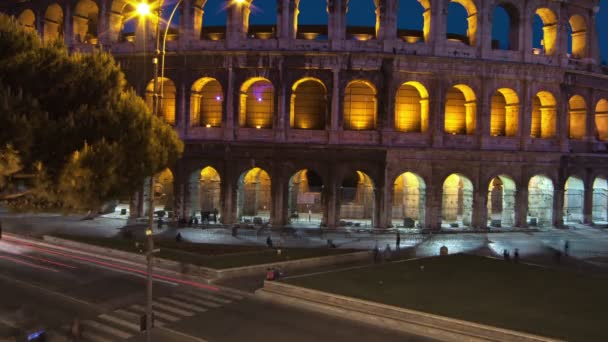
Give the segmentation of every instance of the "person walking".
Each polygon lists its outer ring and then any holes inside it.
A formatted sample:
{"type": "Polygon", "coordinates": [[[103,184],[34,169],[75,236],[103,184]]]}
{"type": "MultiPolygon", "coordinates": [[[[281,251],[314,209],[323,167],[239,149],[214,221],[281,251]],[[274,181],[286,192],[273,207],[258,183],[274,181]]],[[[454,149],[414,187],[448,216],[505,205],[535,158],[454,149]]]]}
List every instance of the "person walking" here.
{"type": "Polygon", "coordinates": [[[396,249],[400,249],[400,243],[401,239],[400,232],[401,231],[397,230],[396,239],[396,249]]]}
{"type": "Polygon", "coordinates": [[[273,242],[270,235],[269,235],[266,240],[267,247],[272,248],[273,248],[273,242]]]}
{"type": "Polygon", "coordinates": [[[564,244],[564,254],[566,257],[569,256],[569,240],[566,240],[564,244]]]}
{"type": "Polygon", "coordinates": [[[517,248],[515,248],[514,253],[514,258],[513,258],[515,263],[518,263],[519,261],[519,249],[517,248]]]}

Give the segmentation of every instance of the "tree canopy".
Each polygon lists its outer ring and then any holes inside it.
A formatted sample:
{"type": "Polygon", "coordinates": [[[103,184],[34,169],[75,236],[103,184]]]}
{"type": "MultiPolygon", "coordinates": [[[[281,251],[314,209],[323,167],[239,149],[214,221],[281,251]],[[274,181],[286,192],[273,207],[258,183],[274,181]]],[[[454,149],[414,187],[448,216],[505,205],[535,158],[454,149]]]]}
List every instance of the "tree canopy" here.
{"type": "Polygon", "coordinates": [[[11,18],[0,14],[0,128],[0,189],[4,198],[9,197],[14,200],[8,203],[25,210],[31,207],[53,208],[72,211],[95,210],[108,201],[128,197],[143,186],[144,179],[175,163],[183,151],[183,145],[174,130],[159,117],[153,117],[144,102],[128,85],[124,75],[111,55],[101,52],[86,54],[70,54],[61,43],[43,44],[35,33],[24,30],[11,18]],[[21,200],[13,199],[22,196],[21,200]]]}

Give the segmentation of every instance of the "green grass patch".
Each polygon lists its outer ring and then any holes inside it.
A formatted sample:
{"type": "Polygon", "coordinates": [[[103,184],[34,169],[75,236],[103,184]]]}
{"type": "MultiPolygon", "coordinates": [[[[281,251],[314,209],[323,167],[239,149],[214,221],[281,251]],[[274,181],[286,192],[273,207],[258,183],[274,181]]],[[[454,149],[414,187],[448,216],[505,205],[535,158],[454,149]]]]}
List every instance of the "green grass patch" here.
{"type": "MultiPolygon", "coordinates": [[[[284,261],[326,256],[355,252],[355,250],[320,248],[282,248],[279,255],[276,250],[267,248],[263,246],[248,246],[176,242],[172,240],[159,239],[155,241],[155,248],[160,248],[160,252],[155,254],[157,257],[216,269],[222,269],[263,264],[284,261]]],[[[131,239],[90,237],[66,235],[54,235],[56,237],[109,248],[136,253],[140,253],[146,249],[143,240],[131,239]]]]}
{"type": "Polygon", "coordinates": [[[307,277],[287,279],[287,283],[328,292],[440,315],[571,341],[608,341],[608,331],[605,326],[608,318],[608,277],[604,275],[584,274],[566,271],[551,270],[539,267],[517,264],[475,256],[454,255],[447,257],[440,257],[377,265],[358,269],[328,273],[307,277]]]}

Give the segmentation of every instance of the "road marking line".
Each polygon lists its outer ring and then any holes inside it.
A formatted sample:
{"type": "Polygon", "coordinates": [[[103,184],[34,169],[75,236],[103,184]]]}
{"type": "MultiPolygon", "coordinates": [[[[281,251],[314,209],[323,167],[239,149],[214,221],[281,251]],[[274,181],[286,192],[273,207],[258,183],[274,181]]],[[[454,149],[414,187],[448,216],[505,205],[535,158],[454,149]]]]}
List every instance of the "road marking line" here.
{"type": "Polygon", "coordinates": [[[193,316],[194,314],[193,312],[184,310],[167,305],[159,302],[155,300],[153,300],[152,305],[160,308],[166,311],[167,311],[184,316],[193,316]]]}
{"type": "Polygon", "coordinates": [[[59,272],[58,270],[47,267],[34,264],[29,262],[23,261],[13,257],[2,255],[4,256],[0,256],[0,259],[3,259],[12,261],[16,263],[36,268],[50,271],[55,272],[59,272]]]}
{"type": "Polygon", "coordinates": [[[16,328],[16,321],[13,319],[8,318],[0,316],[0,323],[1,323],[8,326],[12,328],[16,328]]]}
{"type": "Polygon", "coordinates": [[[125,339],[129,338],[134,335],[123,331],[99,322],[90,320],[86,320],[81,323],[87,326],[91,327],[97,330],[105,332],[119,337],[125,339]]]}
{"type": "Polygon", "coordinates": [[[191,310],[199,312],[206,312],[207,310],[208,309],[195,305],[181,302],[177,300],[166,297],[162,298],[159,298],[160,301],[166,302],[166,303],[175,305],[182,308],[191,310]]]}
{"type": "Polygon", "coordinates": [[[218,301],[225,304],[230,302],[234,300],[242,300],[244,297],[235,294],[217,291],[212,293],[207,291],[185,290],[190,295],[205,299],[209,299],[213,300],[218,301]]]}
{"type": "Polygon", "coordinates": [[[193,302],[197,304],[202,305],[207,307],[216,308],[220,307],[222,304],[217,303],[197,298],[188,297],[187,295],[179,294],[173,294],[172,297],[175,297],[183,301],[188,301],[193,302]]]}
{"type": "Polygon", "coordinates": [[[219,297],[214,294],[211,294],[203,292],[188,291],[187,294],[177,293],[175,294],[178,295],[192,297],[201,299],[205,301],[209,300],[210,301],[216,302],[220,304],[227,304],[232,302],[232,300],[219,297]]]}
{"type": "MultiPolygon", "coordinates": [[[[153,309],[154,314],[160,318],[161,318],[170,322],[176,322],[180,320],[181,318],[168,314],[158,310],[153,309]]],[[[135,309],[141,312],[141,313],[145,313],[146,309],[142,306],[138,305],[134,305],[130,307],[134,309],[135,309]]]]}
{"type": "Polygon", "coordinates": [[[122,319],[106,314],[103,314],[97,317],[113,323],[119,325],[128,329],[134,330],[134,331],[139,333],[140,329],[139,325],[130,322],[126,320],[122,319]]]}

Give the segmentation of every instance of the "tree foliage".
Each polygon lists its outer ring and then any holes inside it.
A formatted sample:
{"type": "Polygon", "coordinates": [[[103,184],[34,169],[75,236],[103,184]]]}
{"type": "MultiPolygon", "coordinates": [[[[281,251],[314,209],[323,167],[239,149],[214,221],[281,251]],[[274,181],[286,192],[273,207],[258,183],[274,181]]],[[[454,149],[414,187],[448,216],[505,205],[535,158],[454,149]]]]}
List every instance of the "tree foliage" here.
{"type": "MultiPolygon", "coordinates": [[[[51,206],[69,210],[83,210],[96,209],[106,201],[128,197],[143,186],[144,178],[158,172],[177,161],[183,149],[183,145],[174,130],[160,118],[151,115],[143,100],[128,86],[124,75],[111,55],[101,52],[86,54],[70,54],[60,43],[42,44],[36,34],[24,30],[11,18],[0,14],[0,126],[0,147],[7,146],[2,152],[0,163],[4,163],[4,156],[17,156],[20,168],[12,172],[34,175],[36,179],[30,183],[29,198],[18,205],[25,206],[29,203],[46,203],[51,206]]],[[[12,178],[0,171],[0,177],[5,180],[12,178]]]]}

